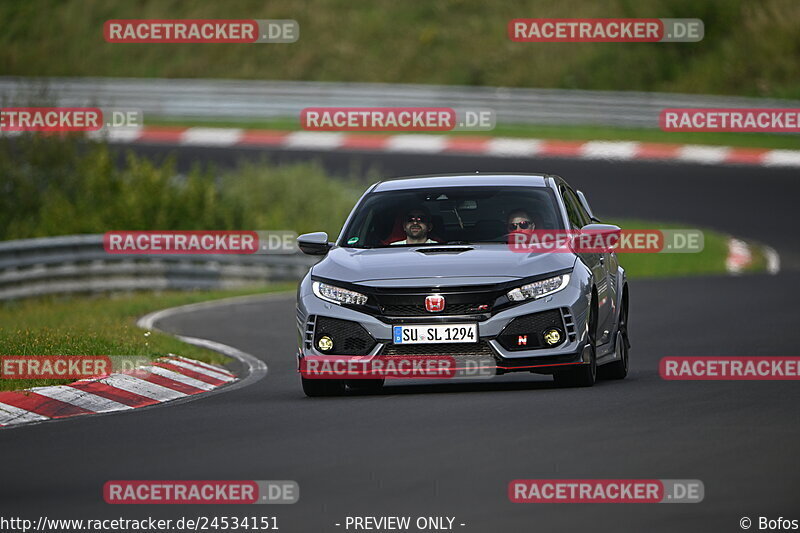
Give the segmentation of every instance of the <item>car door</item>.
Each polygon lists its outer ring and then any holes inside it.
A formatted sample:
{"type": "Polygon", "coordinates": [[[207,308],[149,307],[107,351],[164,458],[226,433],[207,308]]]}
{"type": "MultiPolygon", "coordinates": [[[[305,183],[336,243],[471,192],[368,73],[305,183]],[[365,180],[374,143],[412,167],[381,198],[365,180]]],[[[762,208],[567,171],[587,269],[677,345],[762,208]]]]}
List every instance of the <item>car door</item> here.
{"type": "MultiPolygon", "coordinates": [[[[599,253],[590,253],[582,252],[578,254],[581,259],[593,273],[598,295],[598,313],[597,344],[600,345],[608,342],[614,316],[613,312],[615,304],[613,282],[609,270],[615,260],[610,258],[609,252],[599,253]]],[[[582,206],[576,194],[566,184],[560,187],[563,200],[572,229],[579,230],[584,226],[591,223],[591,219],[582,206]]]]}

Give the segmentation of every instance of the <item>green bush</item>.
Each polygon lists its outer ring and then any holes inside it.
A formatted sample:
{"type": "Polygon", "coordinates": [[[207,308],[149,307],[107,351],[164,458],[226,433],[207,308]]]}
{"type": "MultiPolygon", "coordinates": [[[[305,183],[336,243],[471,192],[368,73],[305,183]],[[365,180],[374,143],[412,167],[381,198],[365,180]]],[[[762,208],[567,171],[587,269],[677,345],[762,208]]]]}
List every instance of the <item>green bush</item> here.
{"type": "Polygon", "coordinates": [[[318,165],[308,163],[277,166],[266,163],[247,163],[218,177],[207,169],[197,168],[184,175],[177,174],[173,159],[159,165],[129,152],[119,165],[113,153],[105,144],[74,138],[24,136],[0,141],[0,239],[14,239],[82,233],[101,233],[111,230],[294,230],[299,232],[323,230],[336,235],[360,191],[354,181],[329,178],[318,165]]]}

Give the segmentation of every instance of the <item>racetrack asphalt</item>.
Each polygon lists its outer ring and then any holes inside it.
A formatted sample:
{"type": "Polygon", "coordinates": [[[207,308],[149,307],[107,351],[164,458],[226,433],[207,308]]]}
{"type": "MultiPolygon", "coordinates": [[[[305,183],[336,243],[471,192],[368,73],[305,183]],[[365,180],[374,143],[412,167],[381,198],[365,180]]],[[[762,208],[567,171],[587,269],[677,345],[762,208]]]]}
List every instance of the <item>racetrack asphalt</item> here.
{"type": "MultiPolygon", "coordinates": [[[[800,518],[800,460],[800,389],[795,382],[663,382],[657,371],[662,356],[796,355],[800,250],[792,237],[797,170],[556,160],[492,160],[484,157],[352,154],[268,154],[278,160],[318,156],[324,165],[340,171],[357,164],[367,169],[373,156],[389,175],[470,171],[547,171],[559,174],[586,192],[597,214],[693,223],[760,240],[776,248],[784,261],[781,274],[631,281],[631,375],[623,382],[601,382],[591,389],[557,389],[548,377],[519,373],[480,383],[390,383],[381,394],[310,400],[303,395],[295,368],[296,333],[293,295],[208,309],[165,318],[157,325],[164,330],[230,344],[267,362],[268,377],[250,386],[187,403],[112,416],[88,417],[0,432],[0,451],[4,460],[0,488],[0,516],[64,518],[216,516],[277,516],[282,531],[344,531],[345,516],[455,516],[456,530],[484,532],[563,531],[738,531],[740,517],[800,518]],[[115,479],[291,479],[300,483],[300,502],[289,506],[111,506],[102,501],[102,483],[115,479]],[[506,493],[509,481],[521,478],[604,478],[699,479],[705,483],[705,500],[698,504],[511,504],[506,493]]],[[[217,155],[216,149],[180,149],[180,165],[205,157],[224,165],[248,153],[217,155]]],[[[138,147],[142,153],[163,154],[163,148],[138,147]]]]}

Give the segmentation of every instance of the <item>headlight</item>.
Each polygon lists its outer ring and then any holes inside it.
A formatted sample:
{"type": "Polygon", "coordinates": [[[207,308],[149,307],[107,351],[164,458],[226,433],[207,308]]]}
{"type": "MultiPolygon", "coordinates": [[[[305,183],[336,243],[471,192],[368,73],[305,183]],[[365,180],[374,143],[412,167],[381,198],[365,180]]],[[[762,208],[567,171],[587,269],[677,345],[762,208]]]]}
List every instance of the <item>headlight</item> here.
{"type": "Polygon", "coordinates": [[[561,290],[566,287],[569,282],[570,274],[563,274],[557,276],[542,280],[516,288],[508,292],[507,295],[510,300],[517,302],[532,299],[537,299],[552,294],[561,290]]]}
{"type": "Polygon", "coordinates": [[[365,304],[367,300],[367,296],[357,292],[319,282],[313,282],[312,289],[316,296],[324,300],[339,304],[350,304],[361,305],[365,304]]]}

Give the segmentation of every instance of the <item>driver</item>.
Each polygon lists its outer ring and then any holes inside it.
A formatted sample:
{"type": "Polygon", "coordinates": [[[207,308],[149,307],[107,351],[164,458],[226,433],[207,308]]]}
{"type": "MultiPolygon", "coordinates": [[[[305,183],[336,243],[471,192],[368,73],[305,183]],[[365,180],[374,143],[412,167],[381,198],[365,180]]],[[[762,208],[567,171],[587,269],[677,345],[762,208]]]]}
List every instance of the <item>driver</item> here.
{"type": "Polygon", "coordinates": [[[507,221],[507,236],[509,245],[515,245],[527,243],[534,230],[535,225],[529,213],[523,209],[514,209],[508,214],[507,221]]]}
{"type": "Polygon", "coordinates": [[[510,233],[520,230],[532,230],[536,227],[529,214],[524,209],[515,209],[509,213],[507,225],[508,231],[510,233]]]}
{"type": "Polygon", "coordinates": [[[406,235],[406,239],[390,243],[393,245],[436,243],[436,241],[430,239],[429,236],[433,226],[431,222],[429,213],[423,208],[414,208],[407,212],[403,220],[403,227],[406,235]]]}

